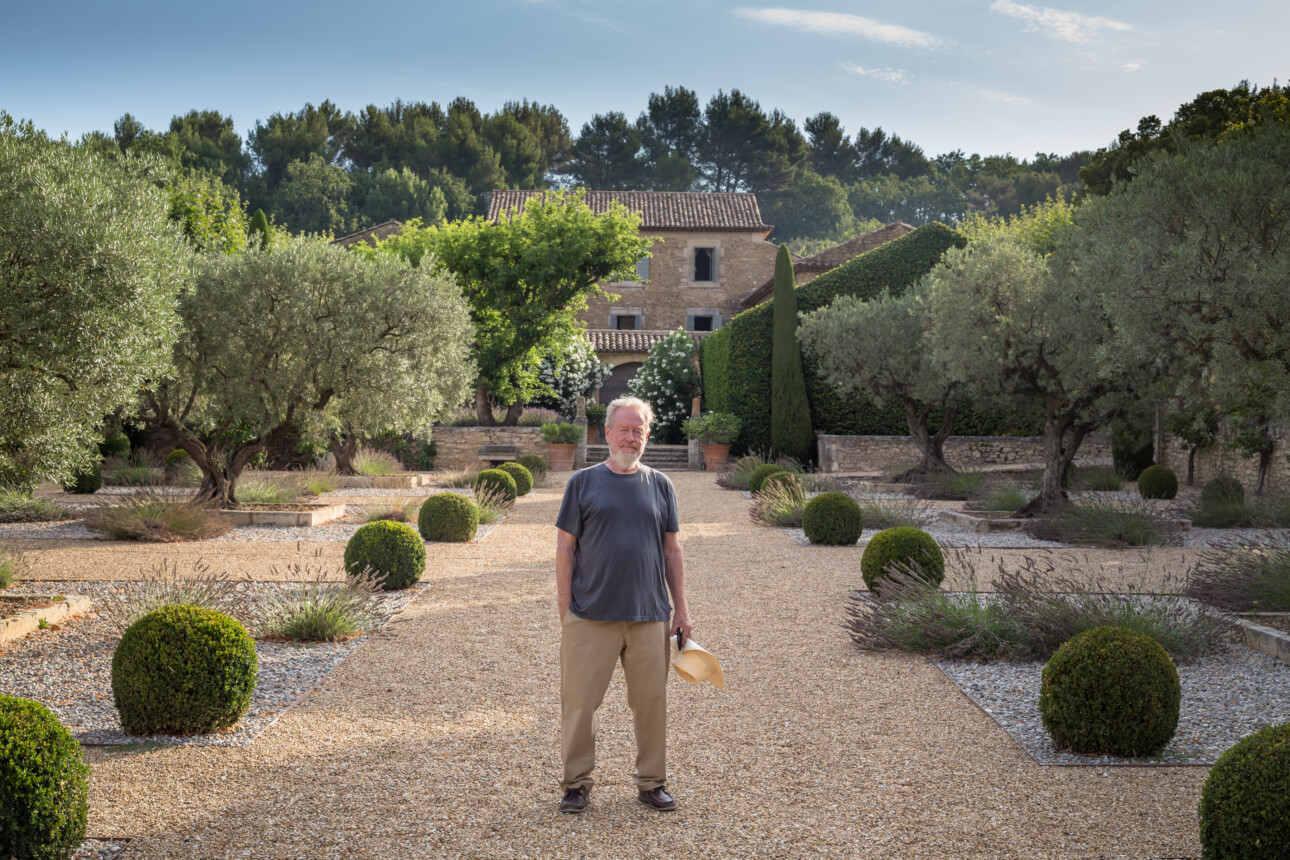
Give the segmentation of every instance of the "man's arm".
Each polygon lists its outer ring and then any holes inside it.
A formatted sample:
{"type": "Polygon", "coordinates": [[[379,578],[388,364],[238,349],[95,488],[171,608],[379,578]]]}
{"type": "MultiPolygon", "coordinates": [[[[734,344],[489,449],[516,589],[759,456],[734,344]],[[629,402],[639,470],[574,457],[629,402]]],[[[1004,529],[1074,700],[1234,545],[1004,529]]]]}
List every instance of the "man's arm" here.
{"type": "Polygon", "coordinates": [[[575,553],[577,538],[569,532],[557,528],[557,543],[555,563],[556,572],[557,601],[559,617],[562,622],[571,602],[571,592],[575,553]]]}
{"type": "Polygon", "coordinates": [[[663,548],[666,581],[671,593],[674,606],[674,614],[668,635],[673,636],[679,628],[682,632],[682,641],[690,639],[692,627],[686,599],[683,556],[677,532],[664,532],[663,548]]]}

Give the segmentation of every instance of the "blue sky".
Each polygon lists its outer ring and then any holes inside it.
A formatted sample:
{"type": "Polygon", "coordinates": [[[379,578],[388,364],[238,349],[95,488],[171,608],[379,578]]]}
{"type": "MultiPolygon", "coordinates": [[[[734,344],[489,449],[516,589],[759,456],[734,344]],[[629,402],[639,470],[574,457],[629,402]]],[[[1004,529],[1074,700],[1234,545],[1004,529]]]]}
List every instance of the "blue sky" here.
{"type": "Polygon", "coordinates": [[[508,100],[526,98],[559,107],[575,132],[593,113],[619,110],[635,118],[650,93],[672,83],[696,90],[703,102],[719,89],[736,88],[799,121],[829,109],[850,129],[878,126],[920,144],[930,155],[960,147],[969,153],[1029,155],[1101,147],[1145,113],[1167,117],[1201,90],[1230,87],[1243,78],[1264,86],[1289,75],[1285,41],[1290,32],[1290,3],[1180,0],[1111,3],[1052,0],[1053,6],[1012,0],[933,0],[899,3],[772,0],[777,5],[711,0],[468,0],[464,2],[304,3],[56,2],[7,5],[0,37],[0,107],[54,134],[106,130],[126,110],[154,129],[192,108],[212,108],[233,116],[240,134],[270,114],[329,98],[347,110],[402,99],[445,102],[464,95],[489,112],[508,100]]]}

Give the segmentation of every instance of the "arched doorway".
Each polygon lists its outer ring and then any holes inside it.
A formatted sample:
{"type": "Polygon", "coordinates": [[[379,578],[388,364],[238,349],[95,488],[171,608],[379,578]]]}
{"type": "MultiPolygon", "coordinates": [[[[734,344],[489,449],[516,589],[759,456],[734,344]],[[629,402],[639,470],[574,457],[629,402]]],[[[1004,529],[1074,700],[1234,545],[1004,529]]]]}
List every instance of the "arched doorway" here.
{"type": "Polygon", "coordinates": [[[627,362],[614,367],[610,376],[602,383],[599,393],[599,403],[607,405],[618,397],[629,394],[628,384],[635,376],[642,366],[642,362],[627,362]]]}

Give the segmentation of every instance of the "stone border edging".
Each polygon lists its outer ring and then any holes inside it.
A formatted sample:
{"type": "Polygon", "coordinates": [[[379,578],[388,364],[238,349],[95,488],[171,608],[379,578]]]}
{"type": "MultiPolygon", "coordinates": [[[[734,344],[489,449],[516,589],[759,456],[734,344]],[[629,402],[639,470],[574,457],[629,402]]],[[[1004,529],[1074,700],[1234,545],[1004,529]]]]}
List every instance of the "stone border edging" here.
{"type": "Polygon", "coordinates": [[[1286,662],[1290,662],[1290,635],[1274,628],[1264,626],[1239,616],[1234,616],[1237,624],[1241,627],[1246,645],[1255,650],[1286,662]]]}
{"type": "Polygon", "coordinates": [[[220,514],[233,525],[255,525],[313,527],[345,516],[347,507],[343,504],[309,506],[310,510],[298,511],[232,510],[221,510],[220,514]]]}
{"type": "MultiPolygon", "coordinates": [[[[20,611],[16,615],[0,620],[0,644],[16,640],[40,629],[40,620],[52,625],[88,611],[92,602],[88,597],[81,595],[63,595],[64,600],[53,602],[51,606],[20,611]]],[[[51,599],[50,595],[10,591],[3,594],[7,597],[51,599]]]]}

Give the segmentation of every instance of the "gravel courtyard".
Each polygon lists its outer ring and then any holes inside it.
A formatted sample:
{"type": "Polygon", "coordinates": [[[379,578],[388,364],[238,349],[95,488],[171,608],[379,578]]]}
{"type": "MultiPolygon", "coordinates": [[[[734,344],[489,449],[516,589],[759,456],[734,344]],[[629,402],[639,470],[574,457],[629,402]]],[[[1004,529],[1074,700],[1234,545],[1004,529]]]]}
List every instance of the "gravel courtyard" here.
{"type": "MultiPolygon", "coordinates": [[[[430,546],[426,591],[381,631],[367,639],[322,685],[248,747],[88,748],[93,774],[89,836],[133,838],[124,858],[697,857],[1198,857],[1196,812],[1205,767],[1040,767],[924,657],[857,653],[841,626],[847,591],[860,585],[858,551],[801,546],[781,530],[752,524],[740,493],[720,490],[704,473],[675,473],[696,639],[722,658],[726,690],[670,680],[669,785],[681,808],[663,816],[637,803],[629,774],[635,749],[620,671],[601,710],[596,787],[586,816],[557,814],[559,764],[558,635],[553,582],[553,526],[563,481],[555,475],[480,544],[430,546]]],[[[343,543],[243,543],[149,546],[52,540],[8,540],[3,545],[23,551],[35,577],[52,580],[122,578],[159,559],[205,560],[215,567],[265,580],[295,560],[339,561],[343,543]]],[[[1181,570],[1183,550],[1161,550],[1146,563],[1139,552],[1078,553],[1129,569],[1162,564],[1181,570]]]]}

